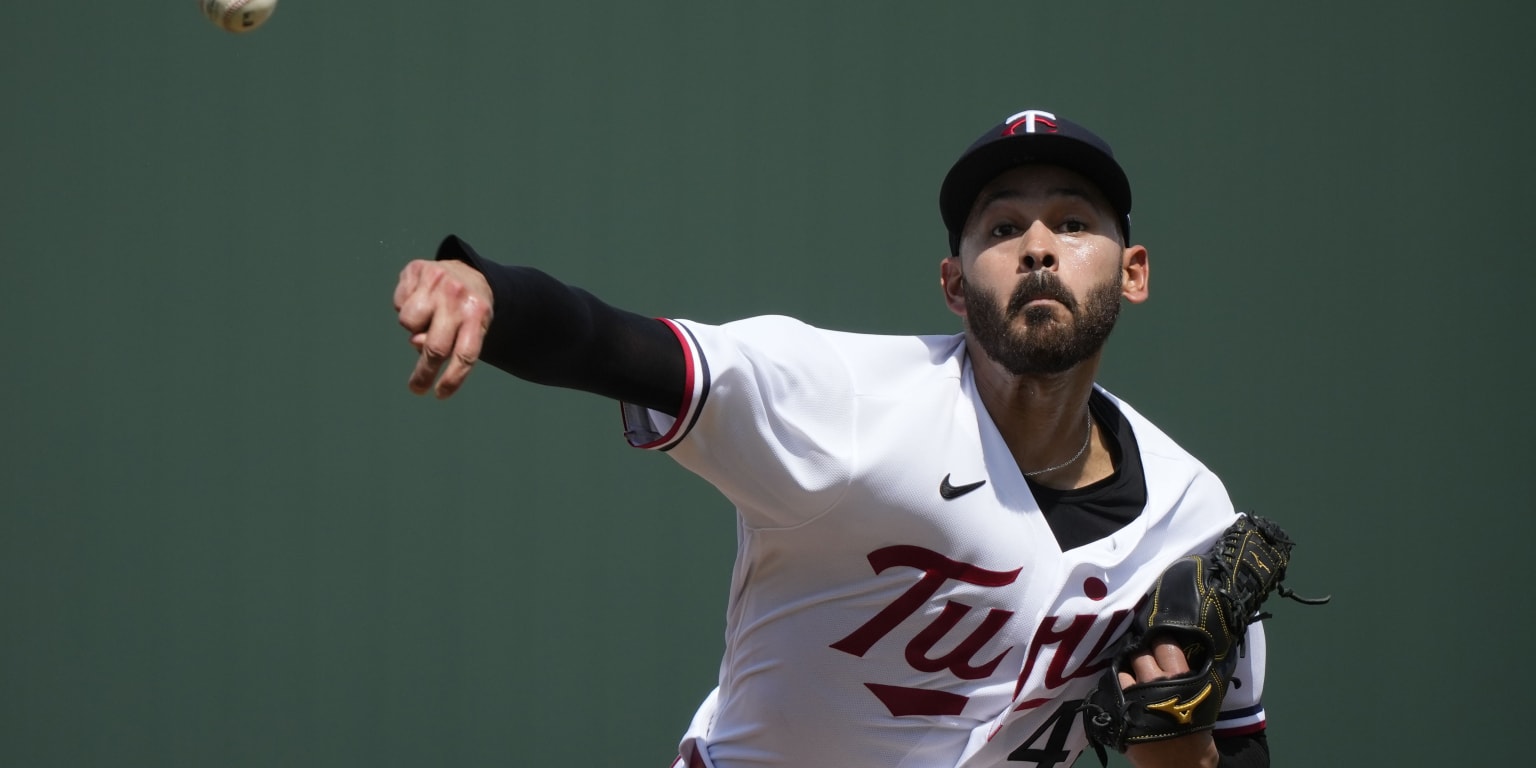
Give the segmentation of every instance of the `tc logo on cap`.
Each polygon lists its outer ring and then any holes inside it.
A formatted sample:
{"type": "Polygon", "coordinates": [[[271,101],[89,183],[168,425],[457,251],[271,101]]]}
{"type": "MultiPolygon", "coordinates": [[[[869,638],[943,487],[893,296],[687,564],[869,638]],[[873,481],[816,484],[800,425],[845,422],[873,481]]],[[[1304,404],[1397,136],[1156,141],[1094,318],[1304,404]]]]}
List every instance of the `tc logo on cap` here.
{"type": "Polygon", "coordinates": [[[1040,110],[1025,110],[1008,117],[1004,122],[1006,126],[1002,135],[1016,135],[1022,127],[1024,133],[1057,133],[1056,115],[1040,110]]]}

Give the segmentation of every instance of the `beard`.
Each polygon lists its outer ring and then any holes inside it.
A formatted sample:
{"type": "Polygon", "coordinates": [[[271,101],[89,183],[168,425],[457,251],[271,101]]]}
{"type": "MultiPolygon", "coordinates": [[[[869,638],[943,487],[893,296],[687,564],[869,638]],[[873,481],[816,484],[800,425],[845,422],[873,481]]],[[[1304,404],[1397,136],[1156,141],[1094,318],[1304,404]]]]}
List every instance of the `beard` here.
{"type": "Polygon", "coordinates": [[[1099,353],[1113,328],[1119,315],[1122,275],[1117,269],[1113,277],[1089,289],[1082,302],[1078,302],[1052,272],[1035,271],[1017,286],[1005,311],[992,297],[977,290],[966,280],[962,285],[967,307],[967,332],[975,338],[987,355],[1013,374],[1021,376],[1061,373],[1099,353]],[[1072,318],[1070,322],[1059,321],[1050,306],[1024,307],[1035,299],[1052,299],[1062,303],[1072,318]],[[1021,313],[1027,323],[1022,331],[1013,330],[1012,323],[1021,313]]]}

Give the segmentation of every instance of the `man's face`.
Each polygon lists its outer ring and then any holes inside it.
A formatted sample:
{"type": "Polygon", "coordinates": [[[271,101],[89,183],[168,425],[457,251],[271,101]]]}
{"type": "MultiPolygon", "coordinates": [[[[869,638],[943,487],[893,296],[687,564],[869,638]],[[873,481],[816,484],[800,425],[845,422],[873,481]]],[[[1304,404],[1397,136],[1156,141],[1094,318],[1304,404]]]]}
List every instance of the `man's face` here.
{"type": "Polygon", "coordinates": [[[987,354],[1014,375],[1036,375],[1062,373],[1098,353],[1115,325],[1120,307],[1121,280],[1118,271],[1111,278],[1089,289],[1081,302],[1071,296],[1057,279],[1045,272],[1037,272],[1018,284],[1006,307],[968,280],[964,286],[969,312],[967,316],[968,330],[987,354]],[[1067,319],[1061,319],[1054,310],[1043,305],[1049,302],[1065,308],[1067,319]]]}
{"type": "Polygon", "coordinates": [[[992,359],[1017,376],[1061,373],[1098,354],[1115,324],[1126,287],[1127,262],[1138,253],[1142,269],[1136,289],[1145,294],[1145,250],[1123,248],[1117,226],[1117,217],[1098,189],[1079,174],[1056,166],[1027,166],[1008,171],[987,185],[977,197],[962,235],[958,262],[945,268],[945,290],[952,309],[965,318],[967,332],[992,359]]]}

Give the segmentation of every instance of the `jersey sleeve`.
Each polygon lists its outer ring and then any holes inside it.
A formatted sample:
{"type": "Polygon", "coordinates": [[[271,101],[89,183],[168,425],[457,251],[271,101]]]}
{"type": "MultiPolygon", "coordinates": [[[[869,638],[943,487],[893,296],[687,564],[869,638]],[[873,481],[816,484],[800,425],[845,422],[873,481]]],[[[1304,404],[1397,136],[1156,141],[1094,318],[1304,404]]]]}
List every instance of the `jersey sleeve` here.
{"type": "Polygon", "coordinates": [[[1260,732],[1266,728],[1265,713],[1261,702],[1265,679],[1266,642],[1262,622],[1251,624],[1248,629],[1244,652],[1239,658],[1212,736],[1218,739],[1260,732]]]}
{"type": "Polygon", "coordinates": [[[684,351],[686,373],[682,406],[672,415],[628,403],[623,408],[627,440],[636,447],[667,452],[684,467],[709,481],[736,505],[746,525],[756,528],[790,527],[812,519],[834,506],[850,481],[855,448],[856,401],[853,377],[844,355],[821,330],[787,317],[757,317],[717,326],[681,320],[667,320],[684,351]]]}

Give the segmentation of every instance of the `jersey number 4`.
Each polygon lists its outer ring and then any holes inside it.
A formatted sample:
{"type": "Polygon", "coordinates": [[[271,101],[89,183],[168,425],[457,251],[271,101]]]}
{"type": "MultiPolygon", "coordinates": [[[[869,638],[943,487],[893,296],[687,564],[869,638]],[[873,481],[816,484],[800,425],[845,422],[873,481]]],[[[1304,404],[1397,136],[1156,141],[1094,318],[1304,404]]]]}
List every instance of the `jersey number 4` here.
{"type": "Polygon", "coordinates": [[[1067,747],[1067,742],[1077,718],[1082,700],[1069,700],[1062,703],[1051,716],[1044,722],[1016,749],[1008,757],[1008,761],[1031,763],[1041,768],[1050,768],[1068,761],[1074,754],[1067,747]],[[1044,737],[1044,745],[1038,744],[1044,737]]]}

